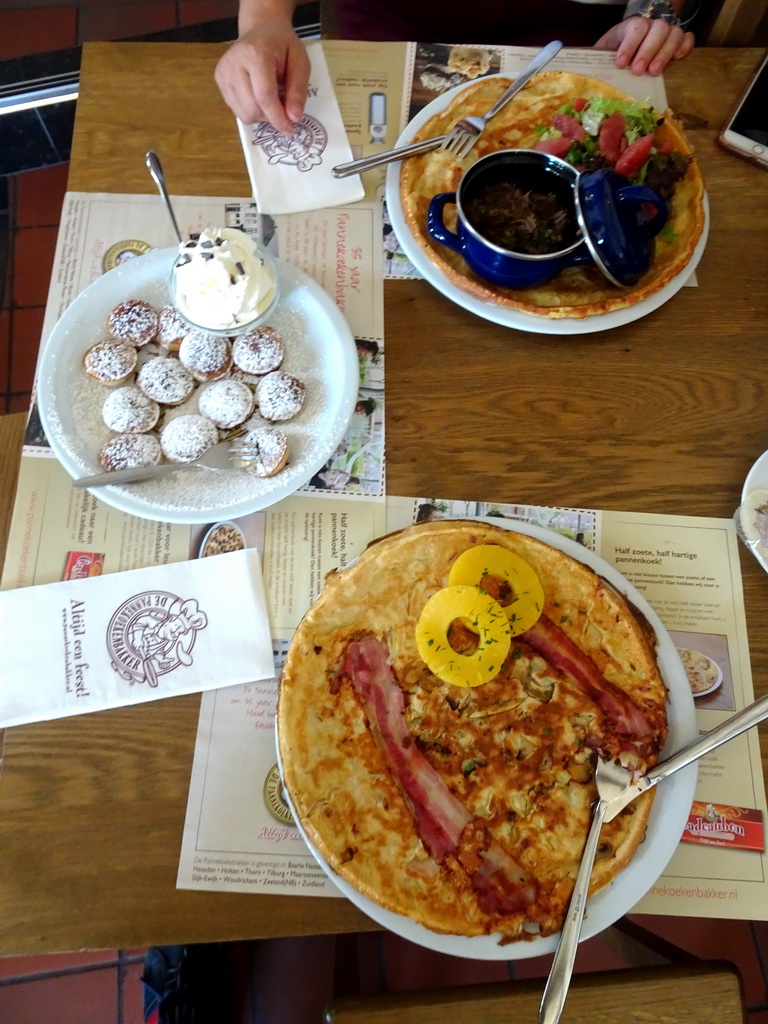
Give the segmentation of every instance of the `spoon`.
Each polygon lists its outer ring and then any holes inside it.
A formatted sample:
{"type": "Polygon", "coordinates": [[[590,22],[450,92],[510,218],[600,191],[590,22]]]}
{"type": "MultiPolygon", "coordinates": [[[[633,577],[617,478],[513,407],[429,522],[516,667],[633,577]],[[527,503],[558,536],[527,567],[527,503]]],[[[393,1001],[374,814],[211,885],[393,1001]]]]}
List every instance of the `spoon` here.
{"type": "Polygon", "coordinates": [[[164,174],[161,162],[157,154],[153,149],[146,152],[146,164],[164,203],[172,224],[179,243],[183,241],[166,186],[164,174]]]}

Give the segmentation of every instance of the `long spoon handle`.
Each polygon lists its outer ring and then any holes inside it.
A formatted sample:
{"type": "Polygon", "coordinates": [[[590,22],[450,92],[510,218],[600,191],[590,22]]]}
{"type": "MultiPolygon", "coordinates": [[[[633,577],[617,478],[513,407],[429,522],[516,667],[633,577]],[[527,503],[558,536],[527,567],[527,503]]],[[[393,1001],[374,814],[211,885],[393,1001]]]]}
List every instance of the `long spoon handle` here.
{"type": "Polygon", "coordinates": [[[164,174],[161,162],[156,152],[150,149],[146,154],[146,164],[162,198],[171,221],[179,243],[182,243],[182,236],[179,228],[166,186],[164,174]]]}

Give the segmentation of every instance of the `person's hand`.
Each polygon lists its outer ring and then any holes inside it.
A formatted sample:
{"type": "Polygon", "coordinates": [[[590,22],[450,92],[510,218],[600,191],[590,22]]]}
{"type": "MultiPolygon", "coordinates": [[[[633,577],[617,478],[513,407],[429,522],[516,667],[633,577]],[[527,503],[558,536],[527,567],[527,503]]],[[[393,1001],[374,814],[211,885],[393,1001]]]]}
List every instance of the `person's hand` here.
{"type": "Polygon", "coordinates": [[[652,75],[660,75],[670,60],[683,58],[689,54],[694,46],[694,35],[661,19],[651,19],[640,17],[631,17],[610,29],[593,45],[596,49],[616,50],[615,64],[619,68],[630,68],[633,73],[639,75],[647,72],[652,75]]]}
{"type": "Polygon", "coordinates": [[[226,52],[216,67],[215,78],[225,101],[239,119],[245,124],[267,120],[284,135],[292,136],[295,123],[301,119],[307,95],[310,65],[305,48],[294,31],[290,18],[276,16],[272,18],[262,18],[257,26],[241,34],[239,38],[226,52]]]}

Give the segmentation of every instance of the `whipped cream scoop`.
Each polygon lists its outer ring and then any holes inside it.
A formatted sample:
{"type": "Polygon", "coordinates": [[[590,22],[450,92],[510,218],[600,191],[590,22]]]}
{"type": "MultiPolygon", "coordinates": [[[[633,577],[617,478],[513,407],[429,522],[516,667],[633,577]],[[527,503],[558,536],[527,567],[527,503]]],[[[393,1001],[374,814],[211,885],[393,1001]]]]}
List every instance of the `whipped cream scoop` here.
{"type": "Polygon", "coordinates": [[[172,289],[175,304],[181,314],[194,325],[205,330],[223,331],[250,326],[270,308],[277,295],[277,276],[273,262],[244,231],[234,228],[216,228],[204,230],[181,243],[172,274],[172,289]]]}

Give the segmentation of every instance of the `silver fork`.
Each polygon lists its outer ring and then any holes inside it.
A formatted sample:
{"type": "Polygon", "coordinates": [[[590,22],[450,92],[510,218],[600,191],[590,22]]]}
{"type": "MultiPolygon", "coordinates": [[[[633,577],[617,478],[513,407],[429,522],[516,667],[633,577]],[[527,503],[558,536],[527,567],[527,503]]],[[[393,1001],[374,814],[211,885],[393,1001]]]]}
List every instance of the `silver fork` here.
{"type": "Polygon", "coordinates": [[[538,1024],[557,1024],[563,1010],[574,963],[583,921],[592,869],[597,851],[600,833],[610,804],[625,791],[627,784],[627,774],[624,769],[598,758],[595,776],[599,798],[594,810],[590,831],[585,845],[579,870],[553,962],[545,988],[538,1016],[538,1024]]]}
{"type": "Polygon", "coordinates": [[[448,143],[452,138],[457,146],[460,139],[470,143],[461,155],[466,155],[481,133],[486,122],[493,116],[515,95],[526,85],[532,76],[542,70],[560,50],[563,44],[558,41],[553,41],[541,50],[527,67],[523,69],[504,93],[483,117],[471,116],[460,120],[449,133],[402,146],[388,151],[337,165],[332,168],[333,177],[341,178],[362,172],[378,166],[441,148],[449,148],[448,143]]]}
{"type": "Polygon", "coordinates": [[[543,48],[519,74],[508,88],[483,116],[468,116],[461,118],[448,133],[440,146],[461,159],[469,153],[482,133],[488,120],[495,116],[503,106],[526,85],[532,76],[540,72],[561,51],[563,44],[559,41],[553,41],[543,48]]]}
{"type": "Polygon", "coordinates": [[[247,441],[241,440],[234,442],[230,449],[234,457],[238,459],[246,467],[251,465],[254,461],[261,460],[262,456],[257,445],[248,443],[247,441]]]}
{"type": "Polygon", "coordinates": [[[155,466],[105,472],[73,480],[72,486],[76,488],[89,488],[98,486],[122,484],[166,476],[172,473],[195,468],[202,468],[210,470],[222,470],[243,468],[250,463],[243,460],[238,449],[234,445],[230,446],[228,441],[223,441],[207,450],[201,457],[191,462],[181,463],[165,463],[155,466]]]}

